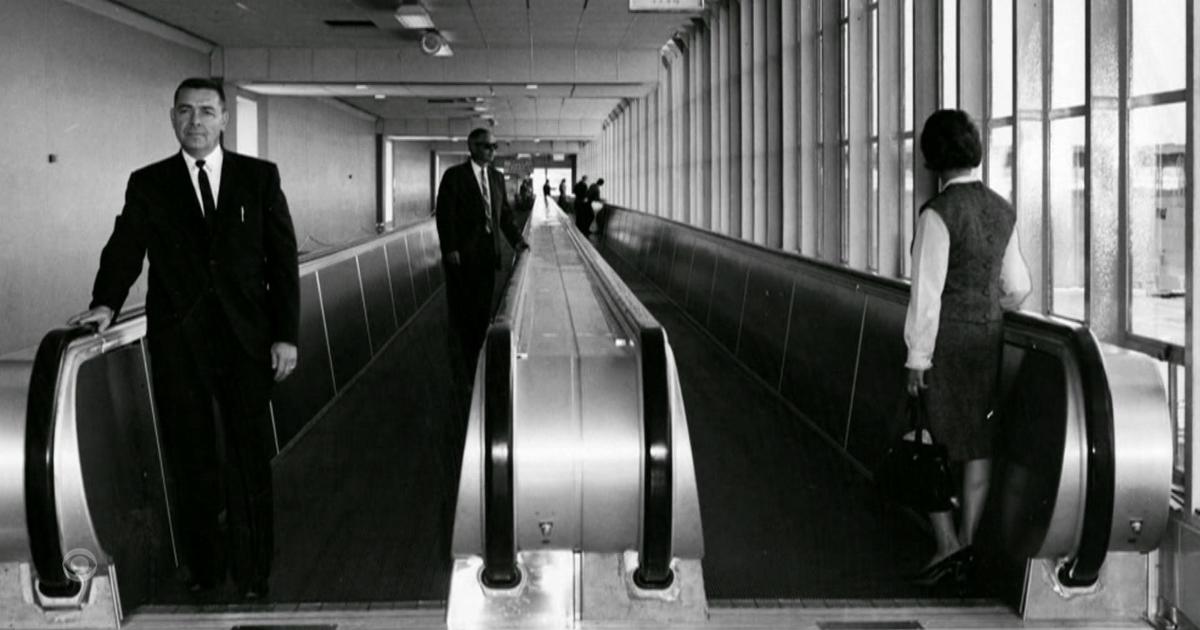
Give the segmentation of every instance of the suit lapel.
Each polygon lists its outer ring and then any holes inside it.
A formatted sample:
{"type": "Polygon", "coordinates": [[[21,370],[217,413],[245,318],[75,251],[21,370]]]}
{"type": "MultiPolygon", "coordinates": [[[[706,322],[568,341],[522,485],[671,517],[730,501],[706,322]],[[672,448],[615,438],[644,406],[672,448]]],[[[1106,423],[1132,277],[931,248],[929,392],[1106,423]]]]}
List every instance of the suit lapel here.
{"type": "Polygon", "coordinates": [[[217,213],[218,217],[228,216],[229,207],[232,202],[233,190],[236,186],[237,168],[237,155],[225,150],[223,159],[222,170],[218,195],[216,202],[217,213]]]}

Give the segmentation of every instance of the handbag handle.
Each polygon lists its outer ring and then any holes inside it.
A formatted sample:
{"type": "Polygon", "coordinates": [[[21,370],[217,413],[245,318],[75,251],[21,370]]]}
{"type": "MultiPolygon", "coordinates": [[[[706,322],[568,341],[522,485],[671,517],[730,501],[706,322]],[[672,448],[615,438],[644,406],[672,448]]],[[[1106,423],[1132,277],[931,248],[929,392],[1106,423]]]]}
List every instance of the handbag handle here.
{"type": "Polygon", "coordinates": [[[908,396],[906,403],[907,412],[910,426],[919,436],[921,431],[929,428],[927,418],[924,397],[921,393],[915,396],[908,396]]]}

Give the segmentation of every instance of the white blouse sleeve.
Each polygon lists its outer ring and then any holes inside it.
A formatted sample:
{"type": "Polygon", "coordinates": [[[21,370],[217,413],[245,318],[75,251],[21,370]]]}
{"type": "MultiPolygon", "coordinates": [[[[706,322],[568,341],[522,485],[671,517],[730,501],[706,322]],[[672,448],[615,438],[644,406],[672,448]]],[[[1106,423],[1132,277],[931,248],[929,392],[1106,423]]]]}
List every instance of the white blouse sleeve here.
{"type": "Polygon", "coordinates": [[[908,351],[906,367],[910,369],[925,370],[930,368],[938,331],[942,292],[945,284],[949,254],[949,234],[944,222],[935,210],[925,210],[919,217],[914,240],[912,279],[910,299],[905,321],[904,336],[908,351]]]}
{"type": "Polygon", "coordinates": [[[1000,282],[1001,293],[1000,304],[1004,310],[1017,310],[1021,304],[1031,291],[1031,282],[1028,269],[1020,251],[1018,232],[1014,229],[1006,248],[1002,263],[1000,282]]]}

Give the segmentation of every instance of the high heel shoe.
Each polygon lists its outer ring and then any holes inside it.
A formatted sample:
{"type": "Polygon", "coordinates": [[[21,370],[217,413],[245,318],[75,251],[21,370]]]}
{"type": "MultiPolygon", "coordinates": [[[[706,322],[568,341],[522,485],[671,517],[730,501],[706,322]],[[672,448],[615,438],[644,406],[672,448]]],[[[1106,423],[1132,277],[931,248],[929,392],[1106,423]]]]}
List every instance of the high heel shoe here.
{"type": "Polygon", "coordinates": [[[964,582],[969,574],[970,567],[974,559],[973,550],[968,546],[960,549],[940,560],[926,567],[909,578],[909,582],[922,586],[933,586],[947,582],[964,582]]]}

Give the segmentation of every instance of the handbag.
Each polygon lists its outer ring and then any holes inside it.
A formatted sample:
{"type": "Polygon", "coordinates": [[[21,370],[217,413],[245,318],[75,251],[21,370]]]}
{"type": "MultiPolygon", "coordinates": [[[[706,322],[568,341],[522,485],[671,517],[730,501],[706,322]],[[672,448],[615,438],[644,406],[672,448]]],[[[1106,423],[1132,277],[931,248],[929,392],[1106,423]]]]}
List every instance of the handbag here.
{"type": "Polygon", "coordinates": [[[891,444],[875,471],[876,484],[886,496],[903,505],[927,513],[951,510],[953,493],[947,453],[944,445],[935,442],[928,428],[925,408],[922,398],[909,396],[906,401],[904,412],[908,421],[908,429],[891,444]]]}

